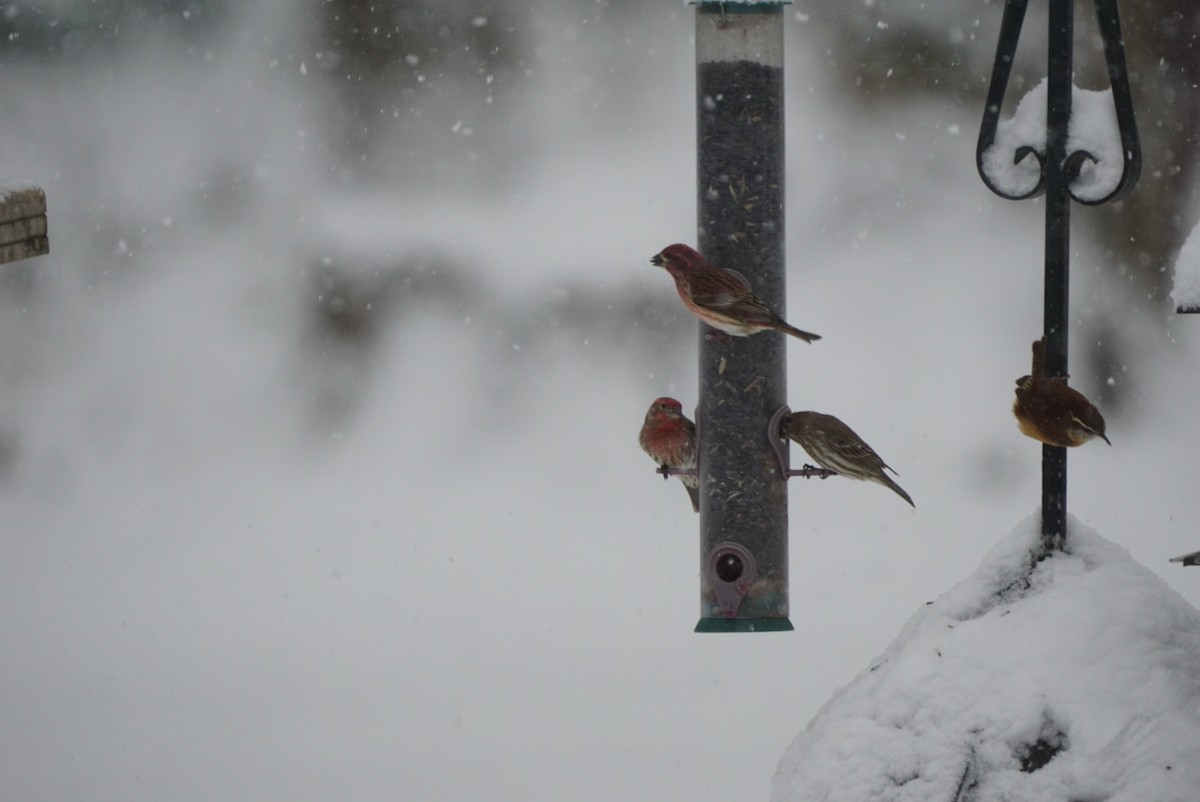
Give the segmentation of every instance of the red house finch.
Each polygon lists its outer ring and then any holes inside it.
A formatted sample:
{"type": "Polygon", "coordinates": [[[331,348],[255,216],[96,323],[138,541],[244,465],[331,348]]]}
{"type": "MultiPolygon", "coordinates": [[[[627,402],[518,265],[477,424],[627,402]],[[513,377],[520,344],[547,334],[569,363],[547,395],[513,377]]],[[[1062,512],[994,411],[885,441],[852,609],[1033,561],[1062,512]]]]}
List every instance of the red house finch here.
{"type": "MultiPolygon", "coordinates": [[[[697,465],[696,425],[683,414],[680,402],[672,398],[664,397],[654,400],[649,409],[638,437],[640,446],[661,468],[695,469],[697,465]]],[[[686,488],[695,511],[699,512],[699,481],[697,475],[679,475],[678,477],[686,488]]],[[[669,477],[664,472],[664,479],[669,477]]]]}
{"type": "Polygon", "coordinates": [[[1033,356],[1031,374],[1017,379],[1013,411],[1022,434],[1052,446],[1077,447],[1098,436],[1111,445],[1105,433],[1105,422],[1100,412],[1079,392],[1068,386],[1066,376],[1045,376],[1044,363],[1045,337],[1033,342],[1032,349],[1033,356]]]}
{"type": "Polygon", "coordinates": [[[753,292],[749,281],[738,272],[713,265],[698,252],[684,244],[673,244],[650,259],[651,264],[665,268],[675,280],[677,291],[685,306],[710,326],[731,335],[748,336],[769,329],[781,331],[809,342],[820,339],[819,335],[800,330],[790,325],[753,292]]]}
{"type": "Polygon", "coordinates": [[[834,416],[811,411],[801,411],[784,418],[781,426],[782,434],[799,444],[819,466],[852,479],[872,481],[887,486],[915,508],[912,498],[886,474],[884,469],[891,470],[873,449],[842,421],[834,416]]]}

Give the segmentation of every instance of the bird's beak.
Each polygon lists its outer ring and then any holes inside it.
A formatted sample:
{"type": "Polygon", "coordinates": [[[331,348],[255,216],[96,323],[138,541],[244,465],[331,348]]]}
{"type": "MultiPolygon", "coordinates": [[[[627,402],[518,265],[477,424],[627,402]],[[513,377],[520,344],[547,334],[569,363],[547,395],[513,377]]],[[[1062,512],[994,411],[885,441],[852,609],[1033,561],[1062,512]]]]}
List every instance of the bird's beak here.
{"type": "Polygon", "coordinates": [[[1101,434],[1102,439],[1109,445],[1111,446],[1111,442],[1107,436],[1103,434],[1101,434]]]}
{"type": "Polygon", "coordinates": [[[650,260],[650,264],[657,266],[664,266],[665,261],[661,253],[654,255],[650,260]]]}

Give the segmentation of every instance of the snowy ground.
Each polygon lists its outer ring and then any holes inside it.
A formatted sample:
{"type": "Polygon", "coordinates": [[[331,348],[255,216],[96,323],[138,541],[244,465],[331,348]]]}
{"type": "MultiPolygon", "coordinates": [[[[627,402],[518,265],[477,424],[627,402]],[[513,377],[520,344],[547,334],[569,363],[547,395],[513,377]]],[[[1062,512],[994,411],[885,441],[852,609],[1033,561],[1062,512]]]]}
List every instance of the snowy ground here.
{"type": "Polygon", "coordinates": [[[1069,552],[1037,563],[1030,556],[1040,537],[1040,516],[1031,516],[993,550],[974,574],[912,617],[892,645],[850,684],[835,695],[785,753],[776,776],[773,800],[834,800],[1011,802],[1078,799],[1179,802],[1193,799],[1200,780],[1195,748],[1200,741],[1200,613],[1121,549],[1074,519],[1067,524],[1073,536],[1069,552]]]}
{"type": "MultiPolygon", "coordinates": [[[[836,689],[861,672],[918,609],[971,574],[1000,537],[1038,507],[1040,447],[1018,435],[1008,407],[1040,325],[1041,205],[998,200],[974,174],[974,138],[982,100],[876,111],[868,118],[840,106],[796,46],[789,114],[789,317],[826,338],[789,354],[790,405],[840,415],[898,470],[917,510],[874,484],[794,481],[791,490],[792,634],[694,636],[699,603],[696,519],[678,488],[662,483],[634,440],[648,401],[666,393],[696,403],[692,355],[618,318],[579,325],[539,314],[579,290],[674,298],[671,286],[646,260],[666,243],[694,238],[689,42],[660,37],[637,97],[593,109],[554,69],[540,69],[544,105],[515,118],[543,156],[500,194],[405,187],[384,195],[343,186],[324,169],[313,101],[294,60],[250,57],[276,31],[267,16],[249,19],[227,53],[180,63],[129,58],[109,71],[23,70],[0,117],[1,169],[47,188],[52,254],[12,270],[0,330],[0,428],[4,474],[0,503],[0,787],[10,799],[692,799],[767,798],[779,756],[836,689]],[[445,254],[477,291],[425,308],[398,303],[348,355],[313,337],[316,268],[347,253],[399,259],[415,251],[445,254]],[[547,115],[555,91],[577,105],[578,115],[547,115]]],[[[1181,316],[1162,330],[1133,319],[1123,323],[1138,345],[1136,407],[1107,415],[1113,448],[1094,443],[1071,454],[1069,507],[1076,518],[1125,549],[1194,605],[1200,602],[1200,573],[1166,561],[1200,546],[1200,501],[1195,492],[1200,321],[1181,316]]],[[[1077,242],[1072,309],[1080,324],[1102,312],[1107,265],[1077,242]]],[[[1073,384],[1128,381],[1074,370],[1073,384]]],[[[661,25],[691,25],[680,11],[661,25]]]]}

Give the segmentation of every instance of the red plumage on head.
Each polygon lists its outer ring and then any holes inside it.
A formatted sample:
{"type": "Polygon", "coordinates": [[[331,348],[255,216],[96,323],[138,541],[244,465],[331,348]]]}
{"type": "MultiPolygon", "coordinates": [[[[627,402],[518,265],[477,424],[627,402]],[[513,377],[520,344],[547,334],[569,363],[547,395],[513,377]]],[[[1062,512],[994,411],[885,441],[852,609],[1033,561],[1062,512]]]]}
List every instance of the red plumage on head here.
{"type": "MultiPolygon", "coordinates": [[[[650,406],[639,434],[639,446],[661,467],[689,470],[694,470],[697,465],[696,425],[683,414],[681,403],[672,398],[663,397],[655,400],[650,406]]],[[[699,511],[698,477],[694,475],[680,475],[679,478],[687,490],[695,511],[699,511]]]]}

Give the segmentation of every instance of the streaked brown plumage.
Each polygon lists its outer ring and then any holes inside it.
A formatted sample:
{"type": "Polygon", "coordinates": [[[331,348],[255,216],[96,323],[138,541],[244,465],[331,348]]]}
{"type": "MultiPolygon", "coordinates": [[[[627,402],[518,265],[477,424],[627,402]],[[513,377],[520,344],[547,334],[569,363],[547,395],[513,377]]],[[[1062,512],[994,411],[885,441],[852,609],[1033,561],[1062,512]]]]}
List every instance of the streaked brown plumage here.
{"type": "Polygon", "coordinates": [[[781,434],[798,443],[819,466],[848,478],[875,482],[891,489],[915,508],[914,500],[884,472],[891,469],[874,450],[846,424],[834,416],[812,411],[800,411],[787,416],[781,423],[781,434]]]}
{"type": "Polygon", "coordinates": [[[678,293],[685,306],[710,326],[731,335],[748,336],[770,329],[786,333],[810,343],[821,338],[817,335],[793,327],[754,293],[748,280],[738,272],[719,267],[709,262],[698,252],[685,244],[672,244],[650,259],[651,264],[665,268],[674,279],[678,293]]]}
{"type": "MultiPolygon", "coordinates": [[[[639,445],[662,468],[695,469],[697,465],[696,427],[694,423],[683,414],[680,402],[672,398],[664,397],[655,400],[650,406],[639,434],[639,445]]],[[[696,475],[678,475],[691,500],[694,511],[699,512],[699,481],[696,475]]]]}
{"type": "Polygon", "coordinates": [[[1022,433],[1045,444],[1062,447],[1077,447],[1097,437],[1112,445],[1105,433],[1106,428],[1103,416],[1087,398],[1068,385],[1066,376],[1045,376],[1045,337],[1033,342],[1031,373],[1018,379],[1016,385],[1013,412],[1022,433]]]}

